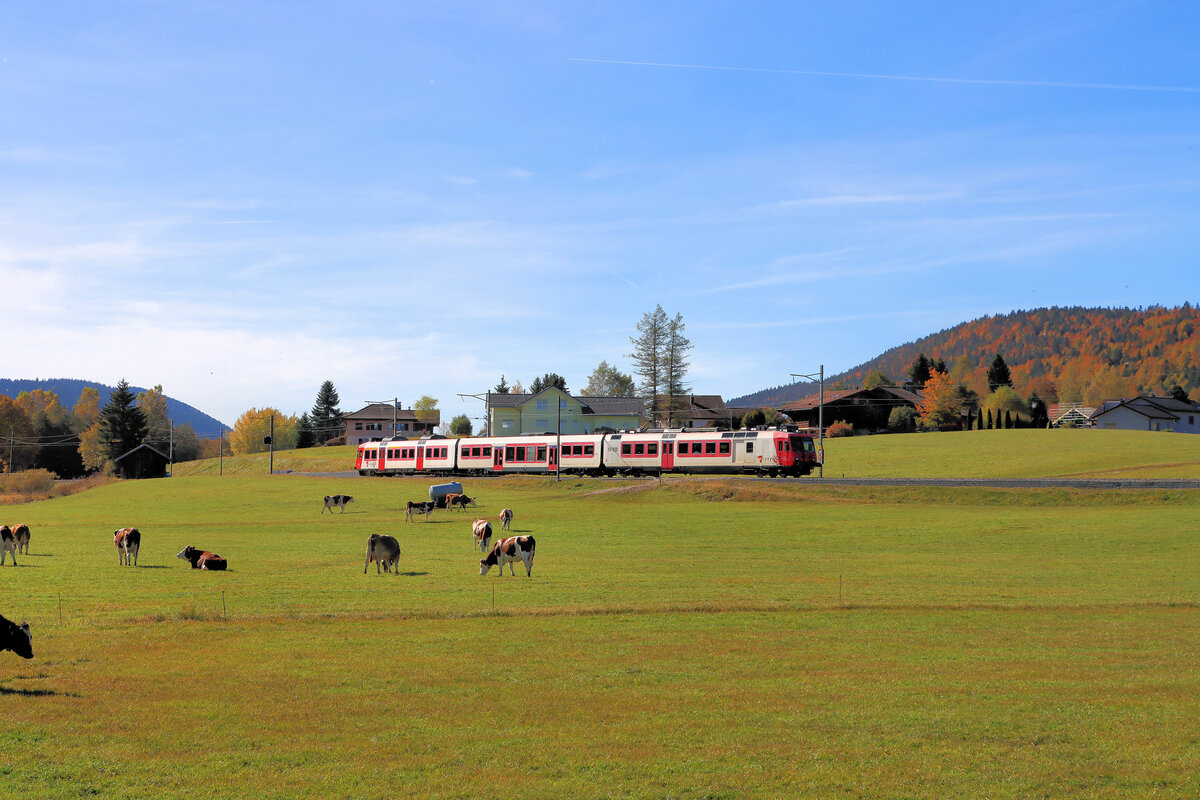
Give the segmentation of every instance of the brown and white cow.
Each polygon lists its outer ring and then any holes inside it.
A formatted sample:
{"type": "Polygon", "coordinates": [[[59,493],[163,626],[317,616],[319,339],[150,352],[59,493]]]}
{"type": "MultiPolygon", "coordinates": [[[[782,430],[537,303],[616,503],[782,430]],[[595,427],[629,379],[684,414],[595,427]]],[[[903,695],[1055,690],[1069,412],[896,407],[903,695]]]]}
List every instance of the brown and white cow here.
{"type": "Polygon", "coordinates": [[[0,651],[9,650],[26,659],[34,658],[31,643],[31,633],[29,625],[24,621],[17,625],[0,615],[0,651]]]}
{"type": "Polygon", "coordinates": [[[17,566],[16,554],[17,554],[15,539],[11,529],[6,525],[0,525],[0,565],[3,565],[8,554],[12,553],[13,566],[17,566]]]}
{"type": "Polygon", "coordinates": [[[30,529],[26,524],[21,523],[11,526],[11,528],[17,548],[17,552],[28,554],[30,538],[30,529]]]}
{"type": "Polygon", "coordinates": [[[453,510],[456,506],[465,511],[468,506],[476,507],[476,500],[464,494],[451,493],[446,495],[446,508],[453,510]]]}
{"type": "Polygon", "coordinates": [[[141,533],[135,528],[124,528],[114,531],[114,543],[118,551],[120,565],[136,565],[140,547],[141,533]]]}
{"type": "Polygon", "coordinates": [[[473,523],[472,527],[475,546],[481,552],[486,552],[492,536],[492,528],[489,522],[485,519],[476,519],[473,523]]]}
{"type": "Polygon", "coordinates": [[[324,504],[321,513],[323,514],[324,510],[329,509],[332,515],[332,509],[336,507],[341,509],[341,513],[344,513],[346,505],[354,501],[354,497],[347,495],[324,496],[324,504]]]}
{"type": "Polygon", "coordinates": [[[487,575],[492,566],[498,566],[502,576],[504,564],[510,565],[510,574],[515,575],[513,563],[519,561],[525,565],[527,570],[527,577],[530,577],[535,548],[535,541],[533,536],[527,535],[500,539],[494,544],[486,557],[480,561],[480,576],[487,575]]]}
{"type": "Polygon", "coordinates": [[[227,570],[227,559],[208,551],[204,551],[188,545],[177,556],[178,558],[189,561],[192,569],[198,569],[214,571],[222,571],[227,570]]]}
{"type": "Polygon", "coordinates": [[[392,535],[371,534],[368,540],[364,568],[365,575],[370,564],[373,560],[377,565],[377,574],[380,574],[380,567],[385,574],[389,569],[398,575],[398,559],[401,552],[398,542],[392,535]]]}
{"type": "Polygon", "coordinates": [[[506,508],[502,510],[500,517],[500,521],[503,529],[510,530],[513,517],[513,510],[506,508]]]}

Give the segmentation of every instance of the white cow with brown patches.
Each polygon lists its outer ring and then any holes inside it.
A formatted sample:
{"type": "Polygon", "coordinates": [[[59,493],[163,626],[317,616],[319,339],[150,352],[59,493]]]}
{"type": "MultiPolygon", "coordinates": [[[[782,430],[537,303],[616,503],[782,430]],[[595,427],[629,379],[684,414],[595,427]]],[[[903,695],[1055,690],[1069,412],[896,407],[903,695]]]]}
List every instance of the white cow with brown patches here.
{"type": "Polygon", "coordinates": [[[520,561],[527,567],[527,577],[530,577],[536,543],[533,536],[526,535],[501,539],[493,545],[488,555],[480,561],[480,576],[487,575],[492,566],[498,566],[501,576],[505,564],[510,565],[510,574],[515,575],[513,563],[520,561]]]}
{"type": "Polygon", "coordinates": [[[485,553],[492,537],[492,528],[489,522],[485,519],[476,519],[472,525],[475,548],[485,553]]]}

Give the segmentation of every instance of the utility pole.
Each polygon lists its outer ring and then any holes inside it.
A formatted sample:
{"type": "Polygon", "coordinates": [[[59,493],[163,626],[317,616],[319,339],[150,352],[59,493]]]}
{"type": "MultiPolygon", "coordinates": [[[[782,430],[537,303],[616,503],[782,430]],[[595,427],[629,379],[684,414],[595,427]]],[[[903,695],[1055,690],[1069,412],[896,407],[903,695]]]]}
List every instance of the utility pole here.
{"type": "Polygon", "coordinates": [[[823,479],[823,462],[824,458],[823,447],[823,434],[824,430],[823,419],[823,396],[824,368],[822,363],[818,374],[791,374],[791,378],[804,378],[810,380],[815,378],[819,380],[818,432],[818,459],[819,477],[823,479]]]}
{"type": "Polygon", "coordinates": [[[390,403],[393,407],[393,416],[392,437],[397,436],[398,412],[399,401],[398,397],[390,400],[372,401],[365,401],[369,404],[379,404],[390,403]]]}
{"type": "Polygon", "coordinates": [[[169,434],[169,445],[168,449],[169,467],[168,475],[173,476],[173,422],[168,418],[169,434]]]}
{"type": "Polygon", "coordinates": [[[269,453],[269,474],[273,474],[273,453],[274,431],[274,412],[271,412],[270,417],[269,453]]]}
{"type": "Polygon", "coordinates": [[[220,430],[219,447],[219,476],[223,476],[223,448],[225,433],[223,426],[220,430]]]}
{"type": "Polygon", "coordinates": [[[555,472],[556,482],[560,481],[561,471],[562,467],[561,460],[561,411],[563,402],[560,398],[556,398],[557,405],[556,416],[556,442],[555,453],[556,467],[555,472]]]}

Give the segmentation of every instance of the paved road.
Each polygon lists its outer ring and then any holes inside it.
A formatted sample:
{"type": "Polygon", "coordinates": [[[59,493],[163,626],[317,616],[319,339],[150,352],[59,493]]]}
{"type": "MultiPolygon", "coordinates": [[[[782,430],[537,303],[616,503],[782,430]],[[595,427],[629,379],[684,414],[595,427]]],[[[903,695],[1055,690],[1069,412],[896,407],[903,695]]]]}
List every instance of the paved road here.
{"type": "MultiPolygon", "coordinates": [[[[873,486],[1012,488],[1067,488],[1101,490],[1122,489],[1200,489],[1200,480],[1188,479],[1083,479],[1061,478],[1029,479],[948,479],[815,477],[766,479],[753,476],[732,476],[717,477],[741,480],[799,485],[873,486]]],[[[347,471],[312,473],[287,473],[312,477],[345,478],[359,478],[357,471],[347,471]]],[[[689,480],[711,480],[715,476],[691,475],[672,475],[665,478],[670,481],[689,480]]],[[[483,480],[491,476],[470,476],[469,480],[483,480]]],[[[534,479],[548,476],[520,476],[534,479]]],[[[439,476],[424,476],[437,481],[439,476]]],[[[447,476],[447,480],[462,480],[461,476],[453,479],[447,476]]],[[[630,480],[623,477],[606,480],[630,480]]],[[[649,481],[655,478],[642,478],[649,481]]]]}

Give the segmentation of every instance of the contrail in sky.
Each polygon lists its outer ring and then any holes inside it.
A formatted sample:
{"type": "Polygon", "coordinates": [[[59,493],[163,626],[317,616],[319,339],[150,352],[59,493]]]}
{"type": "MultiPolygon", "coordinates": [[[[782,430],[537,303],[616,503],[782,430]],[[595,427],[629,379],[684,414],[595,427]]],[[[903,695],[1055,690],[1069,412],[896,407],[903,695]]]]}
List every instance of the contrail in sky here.
{"type": "Polygon", "coordinates": [[[1081,83],[935,77],[816,71],[785,69],[647,62],[586,58],[575,57],[568,59],[573,61],[604,64],[698,70],[731,71],[830,77],[965,84],[1081,89],[1115,90],[1126,91],[1191,93],[1200,93],[1200,87],[1081,83]]]}

